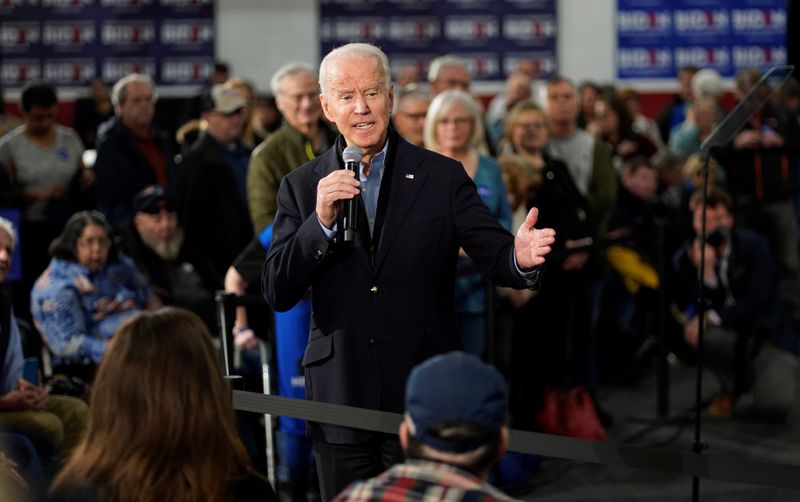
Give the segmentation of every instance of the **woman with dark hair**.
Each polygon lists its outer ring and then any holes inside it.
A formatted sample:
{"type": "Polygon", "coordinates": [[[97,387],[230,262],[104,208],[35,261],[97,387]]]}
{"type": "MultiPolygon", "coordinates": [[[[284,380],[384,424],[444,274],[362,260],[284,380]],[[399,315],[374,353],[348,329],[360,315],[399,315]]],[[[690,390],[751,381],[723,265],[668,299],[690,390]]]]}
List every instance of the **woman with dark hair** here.
{"type": "Polygon", "coordinates": [[[659,150],[651,140],[639,133],[635,132],[633,127],[634,119],[624,101],[615,94],[600,95],[595,104],[595,115],[598,125],[598,136],[609,145],[612,155],[612,163],[616,173],[621,176],[622,162],[638,156],[650,158],[659,150]]]}
{"type": "Polygon", "coordinates": [[[584,81],[578,87],[579,104],[580,104],[576,120],[578,127],[585,130],[591,134],[596,134],[598,126],[595,114],[595,104],[602,94],[603,90],[599,85],[591,81],[584,81]]]}
{"type": "Polygon", "coordinates": [[[107,501],[124,502],[169,501],[173,502],[266,500],[278,501],[267,481],[257,474],[249,461],[238,435],[229,390],[224,380],[218,356],[207,328],[197,316],[183,309],[167,307],[157,311],[141,313],[124,324],[115,335],[99,368],[92,392],[87,433],[55,480],[51,492],[52,501],[107,501]]]}
{"type": "Polygon", "coordinates": [[[109,236],[109,227],[104,216],[96,211],[82,211],[69,218],[61,234],[53,243],[50,250],[52,259],[48,267],[37,280],[31,293],[31,311],[36,325],[54,355],[54,364],[72,366],[72,373],[91,377],[91,370],[102,358],[108,342],[121,323],[148,306],[155,307],[158,302],[144,278],[131,259],[118,253],[109,236]]]}
{"type": "Polygon", "coordinates": [[[111,102],[109,85],[100,77],[93,78],[89,85],[88,94],[87,98],[75,100],[75,130],[79,135],[86,149],[91,149],[95,148],[97,137],[97,133],[99,126],[114,116],[114,110],[111,102]]]}

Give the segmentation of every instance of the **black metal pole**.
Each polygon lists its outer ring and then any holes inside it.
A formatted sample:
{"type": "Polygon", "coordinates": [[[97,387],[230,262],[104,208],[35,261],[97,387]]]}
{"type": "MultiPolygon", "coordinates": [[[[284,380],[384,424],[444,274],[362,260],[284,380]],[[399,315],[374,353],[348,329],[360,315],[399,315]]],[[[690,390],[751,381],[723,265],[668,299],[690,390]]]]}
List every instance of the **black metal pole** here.
{"type": "Polygon", "coordinates": [[[665,257],[664,255],[666,218],[658,217],[655,222],[657,231],[657,262],[659,282],[656,317],[657,315],[657,341],[659,354],[657,364],[657,413],[660,418],[668,417],[670,400],[669,391],[669,379],[668,348],[666,326],[666,287],[665,283],[666,275],[665,257]]]}
{"type": "MultiPolygon", "coordinates": [[[[703,172],[703,184],[701,234],[699,238],[701,239],[698,278],[697,314],[698,326],[695,407],[695,430],[694,441],[692,450],[696,454],[701,455],[706,446],[701,441],[702,386],[703,360],[703,347],[704,343],[706,302],[704,296],[704,288],[705,260],[707,229],[706,220],[708,187],[709,165],[711,155],[710,151],[705,153],[703,172]]],[[[699,488],[700,478],[694,475],[692,482],[692,498],[693,502],[699,502],[699,488]]]]}
{"type": "Polygon", "coordinates": [[[231,374],[231,367],[232,353],[230,349],[231,345],[229,319],[229,299],[236,296],[232,293],[221,290],[216,292],[215,299],[217,309],[217,313],[219,332],[220,345],[224,371],[227,377],[231,374]]]}

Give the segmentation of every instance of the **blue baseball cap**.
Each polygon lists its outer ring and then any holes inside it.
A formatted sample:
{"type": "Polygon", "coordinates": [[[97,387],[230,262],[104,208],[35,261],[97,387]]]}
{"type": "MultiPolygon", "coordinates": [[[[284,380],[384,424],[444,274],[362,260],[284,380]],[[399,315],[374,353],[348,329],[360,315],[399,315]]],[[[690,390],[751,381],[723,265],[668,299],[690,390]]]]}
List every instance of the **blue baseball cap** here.
{"type": "Polygon", "coordinates": [[[414,368],[411,372],[406,385],[405,410],[413,425],[411,432],[414,437],[440,451],[455,452],[469,451],[498,436],[507,419],[507,389],[503,377],[494,367],[484,363],[479,358],[463,352],[453,351],[427,360],[414,368]],[[453,421],[464,421],[480,426],[486,434],[469,443],[440,437],[433,428],[453,421]]]}
{"type": "Polygon", "coordinates": [[[145,212],[145,213],[158,214],[162,206],[169,211],[174,211],[174,202],[173,198],[164,188],[159,185],[150,185],[141,190],[134,196],[133,203],[133,207],[134,213],[145,212]]]}

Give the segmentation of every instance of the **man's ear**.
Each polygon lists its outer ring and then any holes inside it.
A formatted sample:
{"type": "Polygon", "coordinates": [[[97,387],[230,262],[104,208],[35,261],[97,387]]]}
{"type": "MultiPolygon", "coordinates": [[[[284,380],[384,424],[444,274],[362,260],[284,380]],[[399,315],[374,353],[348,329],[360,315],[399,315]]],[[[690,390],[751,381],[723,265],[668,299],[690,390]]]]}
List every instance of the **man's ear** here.
{"type": "Polygon", "coordinates": [[[404,419],[400,424],[398,432],[399,440],[401,447],[404,451],[407,449],[409,441],[409,436],[408,425],[404,419]]]}
{"type": "Polygon", "coordinates": [[[331,115],[329,108],[330,104],[327,97],[323,94],[319,95],[320,101],[323,113],[330,122],[335,123],[335,117],[331,115]]]}
{"type": "Polygon", "coordinates": [[[507,426],[503,426],[500,431],[498,453],[497,460],[500,460],[505,454],[508,448],[509,442],[509,430],[507,426]]]}
{"type": "Polygon", "coordinates": [[[283,100],[280,96],[276,96],[275,99],[275,108],[282,114],[284,114],[283,105],[283,100]]]}
{"type": "Polygon", "coordinates": [[[139,212],[134,215],[133,221],[135,229],[136,227],[137,232],[141,232],[142,218],[142,217],[139,212]]]}

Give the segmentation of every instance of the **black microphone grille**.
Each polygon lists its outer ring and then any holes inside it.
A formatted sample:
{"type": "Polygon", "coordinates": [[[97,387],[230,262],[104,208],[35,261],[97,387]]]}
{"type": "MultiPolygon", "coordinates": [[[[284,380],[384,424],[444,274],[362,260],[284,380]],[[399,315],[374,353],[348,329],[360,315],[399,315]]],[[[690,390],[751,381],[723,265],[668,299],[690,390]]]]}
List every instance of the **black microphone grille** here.
{"type": "Polygon", "coordinates": [[[345,148],[342,155],[344,162],[360,162],[362,158],[362,153],[360,148],[352,145],[345,148]]]}

